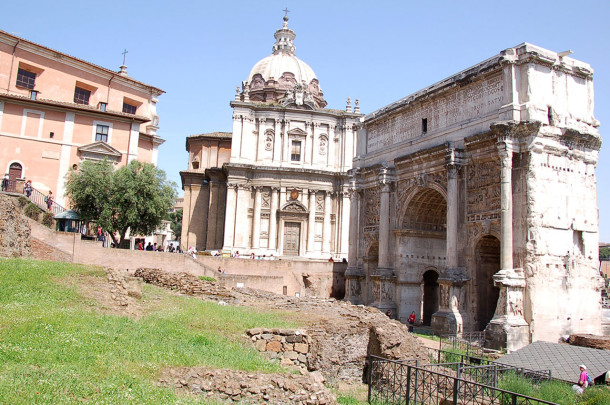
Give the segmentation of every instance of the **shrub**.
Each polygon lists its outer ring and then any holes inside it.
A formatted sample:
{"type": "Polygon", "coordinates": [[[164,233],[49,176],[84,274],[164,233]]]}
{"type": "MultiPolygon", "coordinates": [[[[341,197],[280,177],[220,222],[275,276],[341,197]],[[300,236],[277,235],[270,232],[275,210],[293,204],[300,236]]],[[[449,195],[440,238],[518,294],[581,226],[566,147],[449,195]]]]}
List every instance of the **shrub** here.
{"type": "Polygon", "coordinates": [[[54,224],[53,213],[49,212],[45,212],[43,215],[41,223],[46,226],[50,228],[52,228],[54,224]]]}
{"type": "Polygon", "coordinates": [[[215,278],[208,276],[199,276],[199,279],[203,281],[216,282],[217,280],[215,278]]]}
{"type": "Polygon", "coordinates": [[[28,204],[29,200],[24,196],[19,196],[18,201],[19,207],[22,208],[26,206],[28,204]]]}
{"type": "Polygon", "coordinates": [[[204,251],[202,252],[198,252],[199,255],[207,256],[211,256],[211,253],[208,251],[204,251]]]}
{"type": "Polygon", "coordinates": [[[26,205],[26,206],[24,210],[24,214],[28,217],[37,221],[38,221],[39,215],[41,211],[39,207],[34,204],[30,202],[26,205]]]}
{"type": "Polygon", "coordinates": [[[582,405],[603,405],[610,404],[610,391],[607,387],[603,386],[593,386],[585,391],[577,403],[577,404],[582,405]]]}

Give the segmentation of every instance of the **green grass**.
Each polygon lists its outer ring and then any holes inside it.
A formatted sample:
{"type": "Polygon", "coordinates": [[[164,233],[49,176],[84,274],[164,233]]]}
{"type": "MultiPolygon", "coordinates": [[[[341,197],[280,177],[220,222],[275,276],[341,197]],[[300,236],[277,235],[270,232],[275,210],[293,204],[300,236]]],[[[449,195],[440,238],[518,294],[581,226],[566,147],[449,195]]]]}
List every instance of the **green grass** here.
{"type": "Polygon", "coordinates": [[[214,278],[210,276],[199,276],[198,278],[203,281],[215,282],[218,281],[214,278]]]}
{"type": "Polygon", "coordinates": [[[170,388],[157,387],[156,382],[161,370],[169,366],[203,366],[251,371],[280,372],[279,366],[266,360],[240,337],[246,329],[259,326],[285,328],[296,327],[294,323],[285,321],[277,315],[240,307],[221,306],[196,299],[172,295],[156,287],[144,285],[144,302],[158,309],[137,320],[126,317],[102,314],[97,311],[95,302],[80,296],[74,283],[64,281],[80,274],[103,277],[103,272],[84,266],[19,259],[0,259],[0,403],[22,404],[75,403],[85,402],[98,404],[113,403],[129,404],[204,403],[197,397],[179,396],[170,388]]]}
{"type": "Polygon", "coordinates": [[[524,395],[563,405],[606,405],[610,404],[610,390],[604,386],[593,386],[587,389],[584,394],[578,395],[572,390],[571,385],[561,381],[544,382],[536,386],[531,384],[526,380],[515,375],[507,375],[499,381],[499,388],[524,395]]]}

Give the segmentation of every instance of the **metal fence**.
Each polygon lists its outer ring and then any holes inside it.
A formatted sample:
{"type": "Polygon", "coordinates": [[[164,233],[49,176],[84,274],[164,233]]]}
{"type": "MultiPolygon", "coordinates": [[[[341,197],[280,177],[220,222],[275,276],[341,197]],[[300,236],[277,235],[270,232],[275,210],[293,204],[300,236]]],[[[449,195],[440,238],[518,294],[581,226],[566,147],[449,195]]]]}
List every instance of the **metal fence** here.
{"type": "Polygon", "coordinates": [[[397,361],[385,359],[375,356],[369,356],[368,363],[368,402],[374,404],[402,404],[453,405],[557,405],[557,404],[500,389],[474,380],[471,375],[445,368],[440,364],[424,366],[419,366],[415,360],[397,361]]]}
{"type": "MultiPolygon", "coordinates": [[[[7,179],[2,179],[2,184],[1,191],[10,193],[25,194],[23,190],[23,182],[7,179]]],[[[32,191],[29,197],[29,200],[44,211],[48,211],[49,210],[45,201],[46,195],[34,188],[32,188],[32,191]]],[[[50,211],[55,215],[59,214],[67,210],[65,208],[56,202],[53,201],[50,211]]]]}
{"type": "Polygon", "coordinates": [[[484,352],[485,336],[485,331],[479,332],[472,332],[448,335],[440,335],[439,348],[440,350],[449,349],[462,351],[469,355],[469,354],[482,356],[484,352]]]}
{"type": "Polygon", "coordinates": [[[552,381],[552,375],[551,370],[534,370],[505,364],[491,360],[486,358],[443,350],[428,348],[428,354],[431,362],[436,364],[459,372],[458,376],[467,375],[479,382],[487,385],[496,386],[499,378],[508,374],[514,374],[528,381],[532,384],[538,384],[543,381],[552,381]]]}

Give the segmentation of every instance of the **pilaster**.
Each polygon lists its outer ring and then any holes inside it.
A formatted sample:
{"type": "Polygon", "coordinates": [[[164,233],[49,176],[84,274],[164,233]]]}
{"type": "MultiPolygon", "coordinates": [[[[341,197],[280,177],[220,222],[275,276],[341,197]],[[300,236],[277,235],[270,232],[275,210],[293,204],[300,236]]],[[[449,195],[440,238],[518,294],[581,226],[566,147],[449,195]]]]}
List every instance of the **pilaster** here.
{"type": "Polygon", "coordinates": [[[261,189],[262,187],[258,186],[253,187],[254,191],[254,200],[253,215],[252,236],[251,241],[252,245],[252,249],[258,249],[260,245],[260,230],[261,204],[262,200],[261,189]]]}
{"type": "Polygon", "coordinates": [[[322,251],[323,255],[330,255],[331,239],[331,191],[325,191],[324,208],[323,231],[322,251]]]}
{"type": "Polygon", "coordinates": [[[236,215],[237,195],[237,185],[233,183],[227,183],[226,205],[225,220],[224,243],[223,249],[227,250],[231,250],[234,246],[235,224],[236,215]]]}
{"type": "Polygon", "coordinates": [[[279,203],[278,199],[279,187],[271,187],[271,202],[269,224],[269,250],[276,250],[277,228],[278,225],[277,220],[277,212],[279,208],[279,203]]]}
{"type": "Polygon", "coordinates": [[[314,254],[315,240],[315,220],[316,208],[315,203],[317,190],[309,189],[309,201],[308,208],[309,212],[308,221],[308,226],[307,249],[307,255],[310,256],[314,254]]]}

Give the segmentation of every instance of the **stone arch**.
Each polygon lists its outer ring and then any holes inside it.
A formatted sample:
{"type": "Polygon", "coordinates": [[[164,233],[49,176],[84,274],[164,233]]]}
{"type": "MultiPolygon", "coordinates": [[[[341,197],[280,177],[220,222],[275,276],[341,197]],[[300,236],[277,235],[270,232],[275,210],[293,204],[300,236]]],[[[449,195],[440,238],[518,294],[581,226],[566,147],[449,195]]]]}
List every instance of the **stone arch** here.
{"type": "Polygon", "coordinates": [[[493,235],[487,234],[479,238],[474,248],[475,268],[475,279],[476,283],[475,288],[477,305],[476,318],[476,322],[478,330],[484,330],[487,325],[494,315],[500,292],[499,287],[494,286],[493,279],[493,275],[500,270],[500,239],[493,235]]]}
{"type": "Polygon", "coordinates": [[[402,228],[424,231],[446,231],[446,221],[447,209],[446,196],[438,190],[438,187],[417,188],[413,194],[406,200],[402,213],[402,228]]]}
{"type": "Polygon", "coordinates": [[[440,287],[438,282],[439,274],[438,269],[430,267],[425,270],[421,276],[422,296],[422,313],[421,317],[423,325],[431,325],[432,315],[439,310],[440,294],[440,287]]]}
{"type": "Polygon", "coordinates": [[[285,212],[306,213],[309,212],[307,208],[299,201],[290,201],[285,204],[281,207],[280,211],[285,212]]]}

